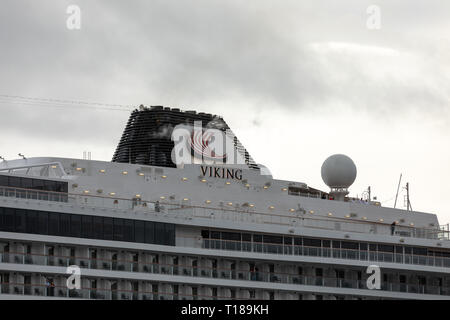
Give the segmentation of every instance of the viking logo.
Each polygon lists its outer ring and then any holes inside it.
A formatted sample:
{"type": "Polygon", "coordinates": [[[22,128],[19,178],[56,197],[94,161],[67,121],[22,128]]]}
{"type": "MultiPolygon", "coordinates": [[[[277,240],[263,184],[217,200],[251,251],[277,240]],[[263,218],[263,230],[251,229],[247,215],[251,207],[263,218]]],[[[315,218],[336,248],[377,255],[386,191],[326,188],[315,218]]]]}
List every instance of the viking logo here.
{"type": "Polygon", "coordinates": [[[194,121],[194,126],[182,125],[177,125],[172,132],[171,138],[174,143],[174,147],[171,154],[172,160],[176,165],[189,164],[246,164],[245,159],[237,150],[235,144],[235,136],[228,128],[224,131],[214,128],[208,128],[204,130],[200,121],[194,121]]]}
{"type": "Polygon", "coordinates": [[[192,151],[192,155],[207,160],[211,160],[223,162],[226,162],[227,154],[223,150],[223,144],[224,140],[222,136],[224,134],[219,130],[213,129],[209,129],[204,132],[201,130],[194,130],[189,146],[192,151]]]}

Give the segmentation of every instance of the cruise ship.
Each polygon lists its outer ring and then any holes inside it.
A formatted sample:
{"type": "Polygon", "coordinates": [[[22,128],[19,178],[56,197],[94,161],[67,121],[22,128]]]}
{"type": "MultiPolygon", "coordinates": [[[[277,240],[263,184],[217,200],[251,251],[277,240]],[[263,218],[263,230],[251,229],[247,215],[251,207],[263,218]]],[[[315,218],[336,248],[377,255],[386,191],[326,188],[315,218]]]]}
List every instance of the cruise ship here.
{"type": "Polygon", "coordinates": [[[384,207],[370,196],[363,199],[351,197],[348,190],[357,175],[355,163],[345,155],[333,155],[324,161],[320,174],[331,190],[319,190],[304,183],[274,179],[268,169],[255,161],[220,116],[159,106],[140,106],[132,111],[111,161],[46,157],[4,159],[0,164],[0,299],[180,300],[303,300],[450,299],[450,244],[447,225],[440,225],[436,214],[384,207]]]}

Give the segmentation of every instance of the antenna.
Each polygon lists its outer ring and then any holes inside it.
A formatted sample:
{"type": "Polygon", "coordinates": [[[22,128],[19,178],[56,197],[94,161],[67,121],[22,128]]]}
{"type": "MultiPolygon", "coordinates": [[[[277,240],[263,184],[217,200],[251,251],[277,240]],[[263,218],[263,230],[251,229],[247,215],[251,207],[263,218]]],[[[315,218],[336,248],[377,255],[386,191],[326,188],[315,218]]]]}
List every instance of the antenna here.
{"type": "Polygon", "coordinates": [[[91,152],[89,151],[83,151],[83,160],[91,160],[91,152]]]}
{"type": "MultiPolygon", "coordinates": [[[[369,185],[368,188],[362,192],[361,197],[362,197],[361,200],[364,200],[366,196],[367,197],[366,199],[368,200],[366,200],[369,204],[371,201],[371,188],[369,185]]],[[[358,199],[358,196],[357,197],[358,199]]]]}
{"type": "Polygon", "coordinates": [[[397,190],[396,196],[395,199],[394,208],[396,208],[396,206],[398,195],[401,182],[402,178],[402,174],[401,172],[398,185],[397,190]]]}
{"type": "Polygon", "coordinates": [[[412,211],[412,206],[410,200],[410,196],[409,191],[410,191],[409,187],[409,183],[407,181],[406,186],[406,188],[405,188],[407,192],[406,199],[407,205],[406,203],[407,207],[407,211],[412,211]]]}

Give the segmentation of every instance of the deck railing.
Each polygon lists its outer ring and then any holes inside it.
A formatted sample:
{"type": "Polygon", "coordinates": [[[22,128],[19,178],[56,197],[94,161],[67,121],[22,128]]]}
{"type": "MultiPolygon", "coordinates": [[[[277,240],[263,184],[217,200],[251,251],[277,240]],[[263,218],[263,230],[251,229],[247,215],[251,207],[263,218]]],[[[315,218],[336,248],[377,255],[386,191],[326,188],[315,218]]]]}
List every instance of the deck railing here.
{"type": "Polygon", "coordinates": [[[382,262],[406,264],[450,268],[450,258],[445,257],[429,256],[414,254],[375,251],[337,248],[327,247],[313,247],[300,245],[260,243],[241,241],[210,239],[202,239],[201,244],[202,248],[209,249],[235,251],[250,252],[280,255],[292,255],[317,257],[363,261],[372,262],[382,262]]]}
{"type": "Polygon", "coordinates": [[[86,299],[109,300],[228,300],[253,299],[251,298],[236,298],[221,296],[217,296],[198,294],[187,294],[159,291],[138,290],[108,289],[85,287],[78,289],[69,289],[63,285],[53,285],[37,283],[31,284],[27,284],[16,282],[2,282],[0,285],[0,294],[8,294],[30,296],[39,296],[46,297],[86,299]]]}
{"type": "MultiPolygon", "coordinates": [[[[391,235],[391,227],[388,223],[369,221],[362,221],[350,218],[324,217],[317,217],[301,212],[293,212],[289,214],[283,214],[259,212],[252,208],[243,208],[204,206],[194,206],[182,201],[162,202],[164,201],[145,200],[140,198],[128,199],[111,196],[54,192],[29,189],[5,187],[0,186],[0,197],[9,197],[32,200],[73,204],[90,207],[123,210],[138,213],[163,213],[175,217],[204,218],[214,220],[229,220],[237,222],[241,222],[282,225],[296,227],[303,227],[326,230],[336,230],[337,223],[341,231],[369,234],[376,234],[391,235]]],[[[410,226],[398,225],[394,229],[397,236],[441,240],[450,240],[450,232],[447,224],[446,228],[421,228],[410,226]]]]}
{"type": "MultiPolygon", "coordinates": [[[[340,288],[361,289],[367,289],[365,280],[348,279],[332,277],[321,277],[285,272],[271,272],[260,270],[256,267],[251,270],[247,269],[229,268],[216,268],[209,266],[196,266],[181,264],[170,264],[146,262],[133,261],[122,259],[95,259],[84,257],[74,257],[32,254],[28,254],[13,252],[4,252],[0,254],[0,263],[9,263],[66,267],[77,264],[80,268],[110,271],[116,271],[159,274],[167,275],[236,280],[268,282],[290,284],[320,286],[340,288]]],[[[415,293],[443,295],[450,296],[450,288],[442,286],[409,283],[387,282],[382,285],[381,290],[389,291],[415,293]]]]}

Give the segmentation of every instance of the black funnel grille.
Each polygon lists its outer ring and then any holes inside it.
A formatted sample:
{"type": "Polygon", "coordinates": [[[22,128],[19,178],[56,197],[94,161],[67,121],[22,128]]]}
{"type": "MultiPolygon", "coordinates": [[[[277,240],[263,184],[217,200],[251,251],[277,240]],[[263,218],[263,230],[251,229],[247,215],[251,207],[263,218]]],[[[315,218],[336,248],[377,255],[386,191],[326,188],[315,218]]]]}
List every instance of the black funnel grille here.
{"type": "MultiPolygon", "coordinates": [[[[138,111],[137,109],[132,112],[113,157],[112,161],[116,162],[168,167],[176,167],[171,158],[171,153],[174,146],[171,136],[173,130],[178,124],[194,125],[194,121],[201,121],[204,127],[208,124],[218,123],[221,125],[215,127],[223,131],[229,129],[228,125],[219,117],[211,114],[203,113],[198,113],[194,111],[181,111],[178,109],[165,108],[161,106],[155,106],[148,108],[141,106],[138,111]]],[[[235,137],[235,145],[239,152],[244,155],[246,162],[250,168],[258,169],[258,167],[239,141],[235,137]]]]}

